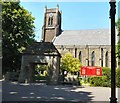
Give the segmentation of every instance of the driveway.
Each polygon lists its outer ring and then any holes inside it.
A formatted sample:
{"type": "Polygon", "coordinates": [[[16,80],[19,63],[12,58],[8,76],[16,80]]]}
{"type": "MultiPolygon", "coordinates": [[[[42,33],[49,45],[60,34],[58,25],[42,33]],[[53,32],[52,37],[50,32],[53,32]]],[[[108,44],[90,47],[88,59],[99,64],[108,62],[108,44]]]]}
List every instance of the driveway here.
{"type": "MultiPolygon", "coordinates": [[[[64,85],[53,86],[37,83],[26,84],[22,84],[15,82],[4,82],[6,81],[2,82],[2,101],[12,101],[11,103],[15,101],[22,101],[22,103],[23,103],[23,101],[41,101],[40,103],[49,101],[50,102],[51,100],[51,103],[56,102],[54,103],[64,102],[65,100],[65,103],[70,102],[76,102],[80,101],[85,103],[86,102],[88,103],[88,101],[94,102],[96,103],[96,101],[101,102],[99,101],[104,101],[105,103],[109,101],[110,95],[110,88],[106,87],[91,87],[87,86],[83,87],[78,86],[66,85],[62,86],[64,85]]],[[[119,97],[120,97],[120,89],[118,90],[117,88],[117,96],[119,97]],[[119,96],[118,96],[118,92],[119,92],[119,96]]]]}

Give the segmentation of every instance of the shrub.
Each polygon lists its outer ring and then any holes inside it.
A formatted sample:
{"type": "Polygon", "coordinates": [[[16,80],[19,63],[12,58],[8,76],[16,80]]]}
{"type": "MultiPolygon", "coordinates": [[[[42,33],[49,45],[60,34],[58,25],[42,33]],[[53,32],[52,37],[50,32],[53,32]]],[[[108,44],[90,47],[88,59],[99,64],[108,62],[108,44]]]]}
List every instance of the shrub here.
{"type": "MultiPolygon", "coordinates": [[[[91,86],[97,86],[110,87],[111,85],[111,69],[107,67],[103,67],[102,70],[102,77],[89,77],[87,78],[87,82],[90,83],[91,86]]],[[[120,87],[120,68],[117,68],[116,71],[116,86],[119,87],[120,87]]]]}
{"type": "Polygon", "coordinates": [[[109,82],[102,82],[102,86],[105,87],[110,87],[111,85],[111,83],[109,82]]]}
{"type": "Polygon", "coordinates": [[[117,68],[116,73],[116,86],[119,87],[120,87],[120,68],[117,68]]]}
{"type": "Polygon", "coordinates": [[[101,86],[101,84],[102,78],[100,77],[90,77],[88,78],[89,80],[89,84],[90,82],[91,86],[101,86]]]}
{"type": "Polygon", "coordinates": [[[111,80],[111,69],[107,67],[102,67],[102,74],[104,77],[105,75],[107,80],[111,80]]]}
{"type": "Polygon", "coordinates": [[[87,78],[87,82],[91,84],[90,85],[94,86],[98,86],[109,87],[111,86],[111,69],[107,67],[103,67],[102,70],[102,77],[89,77],[87,78]]]}
{"type": "Polygon", "coordinates": [[[103,75],[102,78],[102,86],[105,87],[110,87],[111,85],[111,69],[107,67],[103,67],[102,70],[103,75]]]}

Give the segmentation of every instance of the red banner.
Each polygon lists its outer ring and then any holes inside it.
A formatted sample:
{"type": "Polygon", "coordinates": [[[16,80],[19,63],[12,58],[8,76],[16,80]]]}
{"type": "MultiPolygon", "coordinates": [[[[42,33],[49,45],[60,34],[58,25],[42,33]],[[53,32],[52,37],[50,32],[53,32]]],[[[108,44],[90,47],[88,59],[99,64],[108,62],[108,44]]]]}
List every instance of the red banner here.
{"type": "Polygon", "coordinates": [[[82,66],[80,72],[81,76],[102,76],[102,68],[101,67],[93,66],[82,66]]]}

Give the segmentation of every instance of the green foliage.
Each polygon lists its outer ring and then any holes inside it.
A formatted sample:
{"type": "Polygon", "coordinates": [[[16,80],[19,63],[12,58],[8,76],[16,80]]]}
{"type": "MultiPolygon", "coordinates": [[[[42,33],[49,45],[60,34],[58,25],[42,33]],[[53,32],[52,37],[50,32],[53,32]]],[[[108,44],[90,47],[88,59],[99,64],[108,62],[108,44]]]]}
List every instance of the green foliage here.
{"type": "Polygon", "coordinates": [[[107,67],[102,67],[102,75],[106,77],[107,81],[110,81],[111,79],[111,69],[107,67]]]}
{"type": "MultiPolygon", "coordinates": [[[[117,50],[115,51],[117,51],[118,63],[120,66],[120,41],[119,39],[117,46],[117,50]]],[[[119,18],[116,24],[117,24],[118,36],[120,36],[120,18],[119,18]]]]}
{"type": "Polygon", "coordinates": [[[34,19],[30,13],[22,7],[21,7],[19,2],[2,2],[2,35],[3,39],[2,43],[3,57],[3,73],[7,72],[5,71],[9,71],[18,70],[20,68],[21,62],[21,54],[26,47],[35,41],[34,38],[34,19]]]}
{"type": "Polygon", "coordinates": [[[48,70],[48,66],[46,65],[37,65],[35,68],[35,70],[39,72],[42,71],[48,70]]]}
{"type": "Polygon", "coordinates": [[[87,78],[87,82],[88,82],[93,86],[97,86],[110,87],[111,85],[111,69],[107,67],[103,67],[102,70],[102,77],[95,77],[97,76],[93,77],[89,77],[87,78]]]}
{"type": "MultiPolygon", "coordinates": [[[[109,87],[111,86],[111,69],[106,67],[103,67],[102,70],[103,76],[101,77],[89,77],[87,78],[87,82],[91,84],[90,85],[94,86],[98,86],[109,87]]],[[[116,86],[119,87],[120,87],[120,68],[117,68],[116,71],[116,86]]]]}
{"type": "Polygon", "coordinates": [[[119,87],[120,89],[120,68],[117,68],[116,77],[116,83],[117,87],[119,87]]]}
{"type": "Polygon", "coordinates": [[[93,79],[89,82],[92,84],[92,82],[94,86],[100,86],[102,84],[101,80],[102,82],[102,78],[100,77],[94,77],[90,78],[93,79]]]}
{"type": "Polygon", "coordinates": [[[72,57],[74,56],[70,53],[66,53],[62,58],[61,67],[62,70],[65,70],[69,72],[73,72],[71,73],[79,71],[81,66],[82,66],[79,60],[79,59],[72,57]]]}
{"type": "MultiPolygon", "coordinates": [[[[120,69],[119,67],[116,71],[116,86],[119,87],[120,87],[120,69]]],[[[119,39],[117,46],[117,51],[116,49],[118,60],[118,64],[120,67],[120,41],[119,39]]],[[[120,36],[120,18],[119,18],[116,24],[117,24],[118,36],[120,36]]]]}
{"type": "Polygon", "coordinates": [[[116,24],[117,26],[118,32],[119,37],[120,35],[120,18],[119,18],[116,24]]]}

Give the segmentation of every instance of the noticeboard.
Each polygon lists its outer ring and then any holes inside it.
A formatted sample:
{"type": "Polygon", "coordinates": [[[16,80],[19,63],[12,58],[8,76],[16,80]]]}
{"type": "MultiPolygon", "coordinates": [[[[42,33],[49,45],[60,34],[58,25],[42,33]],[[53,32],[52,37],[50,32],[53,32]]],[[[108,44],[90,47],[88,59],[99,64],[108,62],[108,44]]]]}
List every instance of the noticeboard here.
{"type": "Polygon", "coordinates": [[[81,76],[102,76],[102,68],[101,67],[93,66],[82,66],[80,72],[81,76]]]}

